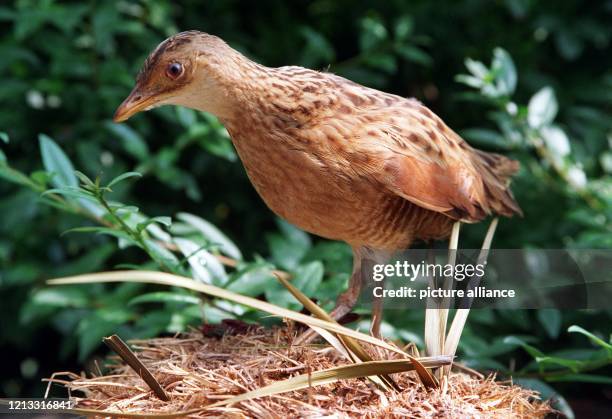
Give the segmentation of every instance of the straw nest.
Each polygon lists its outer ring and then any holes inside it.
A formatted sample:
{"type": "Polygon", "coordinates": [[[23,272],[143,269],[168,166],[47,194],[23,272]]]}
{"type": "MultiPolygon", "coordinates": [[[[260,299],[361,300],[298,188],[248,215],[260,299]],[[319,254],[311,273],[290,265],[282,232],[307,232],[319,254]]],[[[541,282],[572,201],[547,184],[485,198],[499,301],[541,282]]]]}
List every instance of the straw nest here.
{"type": "MultiPolygon", "coordinates": [[[[146,414],[175,413],[202,407],[269,384],[295,376],[334,367],[348,363],[333,347],[321,345],[299,347],[290,345],[294,333],[288,328],[274,328],[251,327],[241,330],[222,330],[220,334],[215,330],[196,331],[180,336],[130,342],[138,357],[162,386],[170,398],[168,402],[160,400],[134,371],[117,357],[110,357],[107,373],[70,375],[68,381],[53,377],[52,382],[64,384],[78,400],[78,407],[103,411],[146,414]]],[[[483,377],[453,372],[438,390],[425,390],[414,372],[392,374],[402,391],[384,393],[366,379],[348,379],[306,389],[253,399],[232,405],[193,412],[187,417],[255,417],[259,418],[294,417],[353,417],[470,418],[543,417],[553,411],[548,404],[539,400],[537,393],[506,382],[496,382],[493,376],[483,377]]],[[[369,351],[378,359],[395,359],[397,354],[370,347],[369,351]]],[[[101,412],[100,417],[109,416],[101,412]]]]}

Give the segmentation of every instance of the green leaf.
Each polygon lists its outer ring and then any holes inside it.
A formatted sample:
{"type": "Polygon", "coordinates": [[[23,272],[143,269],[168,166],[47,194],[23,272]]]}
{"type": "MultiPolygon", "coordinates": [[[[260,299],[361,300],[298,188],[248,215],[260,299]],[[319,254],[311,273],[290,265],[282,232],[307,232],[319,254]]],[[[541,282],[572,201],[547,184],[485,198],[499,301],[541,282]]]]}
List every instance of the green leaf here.
{"type": "Polygon", "coordinates": [[[606,342],[602,339],[598,337],[590,332],[577,325],[573,325],[568,328],[568,333],[578,333],[582,334],[590,339],[594,343],[598,345],[611,352],[612,352],[612,344],[606,342]]]}
{"type": "Polygon", "coordinates": [[[363,62],[369,66],[378,69],[387,73],[392,74],[397,71],[397,61],[395,57],[389,53],[381,52],[370,52],[367,56],[363,58],[363,62]]]}
{"type": "Polygon", "coordinates": [[[112,202],[108,205],[115,209],[115,213],[125,220],[131,219],[129,218],[133,217],[138,218],[138,220],[145,217],[139,214],[139,208],[135,206],[125,205],[118,203],[114,203],[112,202]]]}
{"type": "Polygon", "coordinates": [[[197,116],[195,111],[191,109],[179,106],[175,108],[176,115],[179,122],[183,127],[188,128],[196,123],[197,116]]]}
{"type": "Polygon", "coordinates": [[[20,308],[19,315],[19,321],[20,325],[29,325],[33,322],[39,319],[50,319],[55,317],[58,313],[67,312],[71,309],[65,307],[50,305],[38,304],[31,301],[25,301],[20,308]]]}
{"type": "Polygon", "coordinates": [[[537,311],[537,317],[539,322],[543,326],[547,333],[551,338],[556,339],[559,335],[561,327],[561,323],[562,319],[560,310],[555,309],[541,309],[537,311]]]}
{"type": "Polygon", "coordinates": [[[95,188],[96,184],[86,175],[80,171],[76,170],[75,169],[74,173],[77,178],[81,181],[81,184],[88,188],[95,188]]]}
{"type": "Polygon", "coordinates": [[[17,170],[13,169],[7,165],[1,160],[7,158],[0,150],[0,177],[8,181],[13,182],[20,185],[35,189],[37,189],[30,178],[24,174],[17,170]]]}
{"type": "Polygon", "coordinates": [[[265,288],[265,297],[266,301],[269,301],[280,307],[296,310],[301,310],[302,306],[290,292],[279,283],[275,284],[271,284],[265,288]]]}
{"type": "Polygon", "coordinates": [[[99,234],[109,235],[113,237],[117,238],[121,248],[123,249],[129,246],[138,246],[138,243],[127,233],[123,231],[119,230],[114,230],[108,227],[107,229],[99,231],[99,234]]]}
{"type": "MultiPolygon", "coordinates": [[[[294,286],[307,296],[312,297],[319,288],[323,278],[324,270],[323,264],[319,261],[315,261],[299,266],[296,270],[292,272],[293,276],[291,283],[294,286]]],[[[283,307],[290,308],[300,309],[301,305],[291,293],[281,284],[277,283],[266,288],[265,292],[266,300],[283,307]]]]}
{"type": "Polygon", "coordinates": [[[294,272],[294,279],[292,280],[292,284],[307,296],[312,296],[319,286],[323,278],[324,270],[323,264],[319,261],[314,261],[298,267],[294,272]]]}
{"type": "Polygon", "coordinates": [[[347,273],[352,271],[352,251],[349,245],[343,242],[327,241],[319,241],[309,250],[304,258],[304,261],[312,261],[317,260],[323,262],[325,267],[325,271],[331,274],[340,273],[347,273]]]}
{"type": "Polygon", "coordinates": [[[213,133],[215,134],[208,135],[204,138],[199,140],[198,143],[199,145],[211,154],[225,159],[228,161],[233,162],[237,160],[237,157],[232,144],[228,136],[226,135],[219,135],[219,133],[213,133]]]}
{"type": "Polygon", "coordinates": [[[471,129],[466,129],[461,131],[461,135],[467,139],[472,144],[480,146],[505,150],[512,149],[511,145],[507,139],[496,131],[482,128],[473,128],[471,129]]]}
{"type": "Polygon", "coordinates": [[[65,187],[63,188],[58,188],[50,189],[42,193],[40,197],[45,197],[52,194],[60,195],[73,198],[85,199],[93,202],[97,202],[97,199],[89,192],[85,190],[81,189],[77,187],[65,187]]]}
{"type": "Polygon", "coordinates": [[[7,144],[8,144],[10,139],[9,138],[8,134],[5,132],[1,132],[0,130],[0,140],[7,144]]]}
{"type": "Polygon", "coordinates": [[[527,343],[523,340],[515,336],[508,336],[502,341],[507,344],[522,346],[521,347],[524,349],[534,358],[545,358],[546,356],[544,353],[535,347],[527,343]]]}
{"type": "Polygon", "coordinates": [[[233,291],[248,296],[257,296],[265,293],[266,289],[277,282],[272,274],[270,269],[266,267],[258,266],[253,268],[250,268],[245,271],[240,272],[237,279],[230,283],[226,288],[229,291],[233,291]]]}
{"type": "Polygon", "coordinates": [[[197,304],[201,304],[201,299],[197,297],[191,295],[175,293],[171,292],[153,292],[138,296],[129,301],[128,305],[132,305],[144,303],[176,303],[197,304]]]}
{"type": "Polygon", "coordinates": [[[171,217],[165,216],[157,216],[150,219],[151,220],[155,222],[163,225],[170,228],[172,221],[171,217]]]}
{"type": "Polygon", "coordinates": [[[143,338],[159,336],[162,332],[167,331],[167,327],[171,320],[172,313],[168,311],[152,311],[146,313],[137,319],[134,325],[136,335],[143,338]]]}
{"type": "Polygon", "coordinates": [[[368,51],[373,49],[387,38],[388,34],[386,29],[380,20],[371,17],[367,17],[361,20],[361,30],[359,41],[361,51],[368,51]]]}
{"type": "Polygon", "coordinates": [[[59,188],[67,186],[77,187],[78,183],[73,166],[69,159],[59,146],[49,137],[44,134],[40,134],[39,139],[40,149],[45,169],[54,175],[50,182],[55,186],[59,188]]]}
{"type": "Polygon", "coordinates": [[[79,227],[68,230],[62,233],[62,235],[70,233],[94,233],[108,235],[118,239],[119,244],[122,249],[130,246],[138,246],[138,243],[127,233],[123,231],[107,227],[99,227],[92,226],[88,227],[79,227]]]}
{"type": "Polygon", "coordinates": [[[204,283],[219,285],[225,285],[229,278],[222,264],[209,252],[190,240],[182,238],[175,238],[174,241],[187,260],[190,266],[194,277],[204,283]]]}
{"type": "Polygon", "coordinates": [[[307,233],[291,224],[279,218],[276,218],[276,223],[279,228],[284,236],[292,243],[302,248],[307,249],[311,247],[312,241],[310,237],[307,233]]]}
{"type": "Polygon", "coordinates": [[[492,65],[492,69],[496,76],[497,88],[499,92],[507,96],[511,96],[515,92],[517,81],[517,75],[516,68],[512,59],[508,52],[499,47],[494,49],[494,55],[492,65]]]}
{"type": "Polygon", "coordinates": [[[142,177],[142,174],[138,172],[126,172],[114,178],[106,187],[110,188],[119,183],[127,179],[137,177],[142,177]]]}
{"type": "Polygon", "coordinates": [[[77,332],[79,336],[79,361],[84,361],[90,353],[102,343],[102,338],[113,333],[117,332],[117,328],[127,322],[131,316],[130,312],[122,310],[118,307],[109,307],[102,309],[96,310],[80,321],[77,328],[77,332]]]}
{"type": "Polygon", "coordinates": [[[578,35],[578,31],[564,29],[556,32],[554,39],[561,56],[568,60],[572,61],[578,58],[583,51],[585,46],[581,36],[578,35]]]}
{"type": "Polygon", "coordinates": [[[175,255],[171,252],[154,241],[149,239],[145,239],[145,243],[151,257],[157,262],[164,265],[168,265],[170,268],[175,269],[179,266],[179,262],[175,255]]]}
{"type": "Polygon", "coordinates": [[[277,217],[276,222],[282,234],[269,234],[265,236],[268,243],[275,264],[285,269],[292,270],[296,269],[301,261],[312,246],[312,242],[309,235],[298,228],[277,217]]]}
{"type": "Polygon", "coordinates": [[[556,366],[561,366],[569,369],[575,373],[579,372],[582,368],[585,363],[581,361],[557,357],[546,356],[544,357],[536,357],[535,360],[541,367],[545,367],[549,365],[556,366]]]}
{"type": "Polygon", "coordinates": [[[414,24],[412,16],[408,15],[404,15],[397,20],[395,24],[394,29],[395,37],[399,40],[403,40],[407,38],[413,31],[414,24]]]}
{"type": "Polygon", "coordinates": [[[112,133],[118,137],[122,142],[125,151],[135,158],[140,161],[144,161],[149,158],[149,150],[147,145],[138,133],[125,124],[116,124],[109,121],[105,123],[105,127],[112,133]]]}
{"type": "Polygon", "coordinates": [[[194,327],[202,323],[202,311],[200,306],[193,305],[189,305],[181,309],[174,311],[171,317],[170,322],[167,327],[167,331],[171,333],[177,333],[184,332],[189,326],[194,327]]]}
{"type": "Polygon", "coordinates": [[[282,236],[278,234],[268,234],[266,237],[274,262],[279,266],[288,270],[292,270],[296,269],[302,259],[311,247],[311,240],[309,235],[296,227],[281,219],[277,219],[277,224],[282,233],[282,236]]]}
{"type": "Polygon", "coordinates": [[[30,174],[30,179],[35,183],[45,188],[46,188],[52,177],[52,175],[45,171],[41,170],[37,171],[35,171],[30,174]]]}
{"type": "Polygon", "coordinates": [[[116,231],[111,228],[98,226],[86,226],[82,227],[78,227],[67,230],[62,233],[63,234],[76,233],[108,233],[110,232],[115,233],[116,231]]]}
{"type": "Polygon", "coordinates": [[[59,307],[86,307],[88,303],[87,295],[81,290],[74,288],[56,289],[58,288],[45,288],[35,292],[31,298],[32,303],[40,305],[43,305],[59,307]]]}
{"type": "Polygon", "coordinates": [[[115,252],[116,248],[112,242],[102,244],[95,243],[88,251],[82,255],[77,257],[72,257],[70,261],[66,261],[53,272],[60,275],[69,275],[98,270],[102,267],[111,255],[115,252]]]}
{"type": "Polygon", "coordinates": [[[306,44],[300,51],[300,64],[306,67],[312,67],[321,64],[327,64],[335,60],[335,55],[334,48],[326,38],[326,37],[312,28],[306,26],[302,26],[299,31],[301,35],[304,39],[306,44]]]}
{"type": "MultiPolygon", "coordinates": [[[[399,55],[408,61],[412,62],[428,67],[432,65],[433,61],[431,57],[425,52],[419,48],[411,45],[399,45],[394,49],[399,55]]],[[[391,68],[388,69],[391,70],[391,68]]]]}
{"type": "Polygon", "coordinates": [[[298,246],[293,246],[291,242],[281,235],[277,234],[266,234],[266,240],[272,256],[272,261],[278,266],[284,269],[292,271],[295,270],[306,253],[306,250],[298,246]]]}
{"type": "Polygon", "coordinates": [[[568,374],[558,377],[554,376],[549,378],[548,381],[561,382],[580,382],[600,384],[609,386],[612,385],[612,377],[599,375],[589,374],[568,374]]]}
{"type": "Polygon", "coordinates": [[[209,222],[197,216],[187,213],[177,213],[177,218],[185,222],[193,227],[202,234],[207,241],[212,244],[218,245],[221,252],[237,260],[242,260],[242,254],[236,245],[224,234],[215,226],[209,222]]]}
{"type": "Polygon", "coordinates": [[[509,352],[515,350],[516,346],[516,342],[506,342],[504,337],[497,337],[491,340],[489,339],[483,339],[474,335],[467,334],[462,337],[460,345],[466,356],[473,358],[492,358],[509,352]]]}
{"type": "Polygon", "coordinates": [[[538,91],[530,100],[528,106],[528,123],[533,128],[539,128],[553,122],[558,110],[558,104],[556,99],[554,90],[551,87],[547,86],[538,91]]]}
{"type": "Polygon", "coordinates": [[[162,224],[163,225],[167,227],[171,226],[172,221],[170,217],[164,216],[156,216],[158,217],[153,217],[145,220],[145,221],[138,223],[136,227],[138,232],[141,232],[150,225],[154,223],[162,224]]]}

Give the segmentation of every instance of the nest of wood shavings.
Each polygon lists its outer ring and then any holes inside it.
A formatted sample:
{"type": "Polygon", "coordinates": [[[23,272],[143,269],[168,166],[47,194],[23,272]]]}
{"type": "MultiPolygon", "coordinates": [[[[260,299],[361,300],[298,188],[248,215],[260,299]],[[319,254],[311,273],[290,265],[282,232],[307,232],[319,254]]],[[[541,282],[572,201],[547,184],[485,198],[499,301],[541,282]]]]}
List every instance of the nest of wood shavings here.
{"type": "MultiPolygon", "coordinates": [[[[170,402],[161,401],[134,371],[117,357],[110,357],[110,369],[106,375],[92,374],[73,375],[67,382],[56,378],[50,381],[65,385],[74,396],[81,397],[77,407],[113,412],[138,413],[175,413],[204,406],[294,376],[347,364],[346,360],[332,347],[320,345],[298,347],[290,345],[291,338],[287,328],[268,329],[257,327],[217,337],[209,333],[194,332],[173,338],[161,338],[130,342],[138,357],[152,373],[170,397],[170,402]]],[[[506,382],[496,382],[494,377],[480,378],[461,373],[452,373],[441,389],[427,391],[420,383],[414,372],[392,374],[402,391],[384,393],[365,379],[351,379],[302,390],[254,399],[229,406],[200,411],[188,417],[255,417],[259,418],[282,417],[320,417],[324,416],[377,418],[382,417],[441,418],[505,417],[538,418],[553,412],[548,404],[539,400],[537,393],[506,382]]],[[[369,346],[368,350],[378,359],[396,359],[399,355],[369,346]]]]}

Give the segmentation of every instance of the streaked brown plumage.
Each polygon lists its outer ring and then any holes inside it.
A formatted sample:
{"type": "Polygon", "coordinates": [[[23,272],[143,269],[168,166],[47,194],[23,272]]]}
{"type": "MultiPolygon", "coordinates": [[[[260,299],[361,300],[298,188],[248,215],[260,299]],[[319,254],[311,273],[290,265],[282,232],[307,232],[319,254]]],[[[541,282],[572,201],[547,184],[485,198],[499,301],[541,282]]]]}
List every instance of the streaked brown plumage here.
{"type": "MultiPolygon", "coordinates": [[[[517,163],[500,155],[475,150],[446,125],[440,118],[419,102],[365,87],[333,74],[296,67],[269,68],[251,61],[216,37],[190,30],[163,41],[147,59],[133,91],[115,114],[115,121],[121,121],[142,110],[165,104],[181,105],[213,113],[221,120],[228,130],[249,177],[259,194],[275,213],[304,230],[326,238],[345,241],[354,248],[358,272],[360,249],[397,249],[409,247],[414,240],[444,239],[449,236],[454,221],[477,222],[491,214],[510,215],[521,212],[508,187],[510,176],[519,169],[517,163]]],[[[344,307],[334,314],[341,315],[349,311],[344,307]]],[[[352,283],[356,287],[358,273],[354,272],[352,283]]],[[[345,306],[355,301],[343,301],[345,306]]]]}

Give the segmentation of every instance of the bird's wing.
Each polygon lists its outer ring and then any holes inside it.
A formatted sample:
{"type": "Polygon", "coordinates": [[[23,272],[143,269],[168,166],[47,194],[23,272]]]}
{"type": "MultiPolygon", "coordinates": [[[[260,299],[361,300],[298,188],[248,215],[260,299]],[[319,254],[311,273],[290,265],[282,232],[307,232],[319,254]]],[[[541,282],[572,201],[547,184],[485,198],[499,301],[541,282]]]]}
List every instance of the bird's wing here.
{"type": "Polygon", "coordinates": [[[398,105],[368,111],[368,123],[360,125],[351,140],[354,156],[350,157],[351,167],[355,172],[375,179],[390,191],[424,208],[445,214],[452,218],[468,222],[478,221],[493,213],[509,216],[521,212],[508,187],[510,176],[518,170],[518,163],[500,155],[475,150],[443,123],[441,119],[420,103],[406,100],[398,105]]]}

